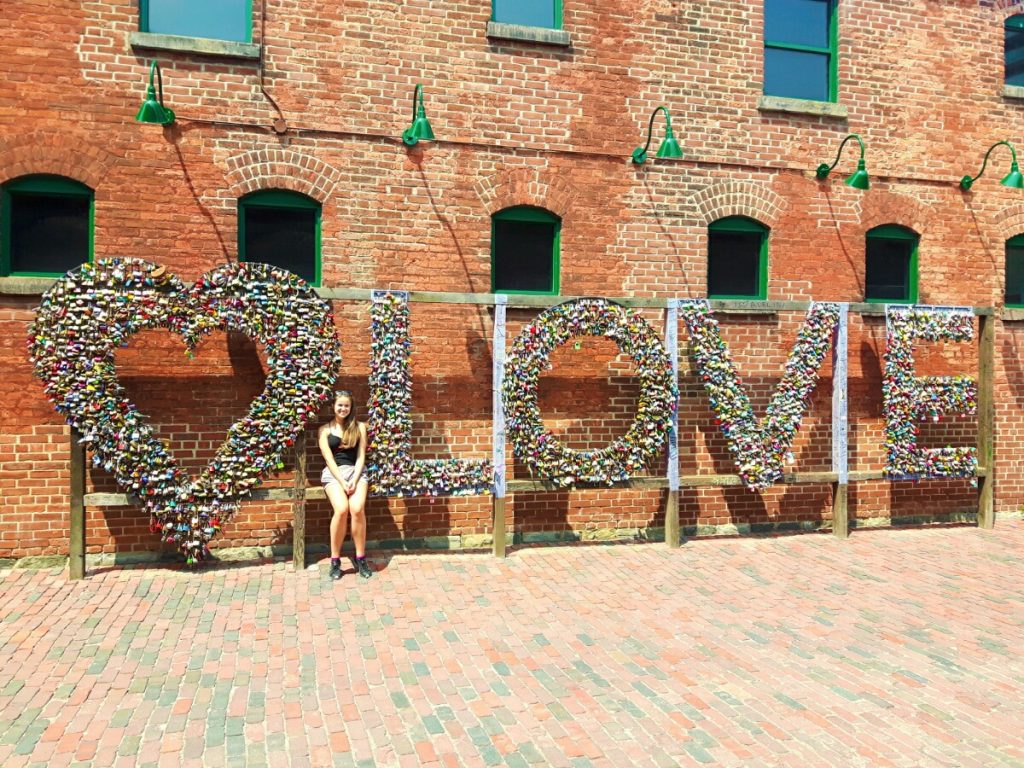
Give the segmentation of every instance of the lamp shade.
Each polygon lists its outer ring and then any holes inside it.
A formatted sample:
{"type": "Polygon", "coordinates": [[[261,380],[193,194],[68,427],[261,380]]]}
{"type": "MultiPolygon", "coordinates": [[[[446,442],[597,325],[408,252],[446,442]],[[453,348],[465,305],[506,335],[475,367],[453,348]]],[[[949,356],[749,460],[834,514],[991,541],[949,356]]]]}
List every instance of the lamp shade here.
{"type": "Polygon", "coordinates": [[[410,146],[415,144],[422,140],[431,141],[435,139],[434,134],[428,120],[424,114],[420,114],[415,119],[410,127],[404,131],[402,136],[403,142],[410,146]]]}
{"type": "Polygon", "coordinates": [[[172,110],[161,105],[157,99],[153,88],[150,86],[146,97],[136,115],[136,121],[143,123],[151,124],[168,125],[174,121],[174,114],[172,110]]]}
{"type": "Polygon", "coordinates": [[[683,153],[680,146],[672,133],[671,129],[668,129],[665,136],[656,153],[656,158],[677,158],[682,157],[683,153]]]}
{"type": "Polygon", "coordinates": [[[1017,162],[1013,162],[1011,166],[1011,171],[1002,179],[1000,183],[1005,186],[1017,189],[1024,189],[1024,177],[1019,170],[1017,162]]]}
{"type": "Polygon", "coordinates": [[[853,188],[860,190],[868,190],[870,187],[870,181],[866,169],[864,160],[860,158],[856,171],[845,179],[844,183],[853,188]]]}

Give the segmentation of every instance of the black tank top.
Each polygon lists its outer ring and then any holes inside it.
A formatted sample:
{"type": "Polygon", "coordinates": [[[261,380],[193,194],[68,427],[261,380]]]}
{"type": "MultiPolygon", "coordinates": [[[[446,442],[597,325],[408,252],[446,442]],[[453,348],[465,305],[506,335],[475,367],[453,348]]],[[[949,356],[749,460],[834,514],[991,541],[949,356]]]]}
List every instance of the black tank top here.
{"type": "Polygon", "coordinates": [[[354,466],[358,455],[358,442],[354,445],[348,448],[341,447],[341,438],[333,434],[328,434],[328,445],[333,453],[335,461],[338,466],[354,466]]]}

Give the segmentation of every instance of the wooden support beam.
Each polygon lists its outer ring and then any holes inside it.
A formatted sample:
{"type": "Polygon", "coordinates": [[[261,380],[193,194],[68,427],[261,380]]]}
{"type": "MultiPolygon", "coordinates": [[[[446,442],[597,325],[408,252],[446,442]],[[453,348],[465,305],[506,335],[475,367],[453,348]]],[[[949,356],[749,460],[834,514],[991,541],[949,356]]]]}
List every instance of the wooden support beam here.
{"type": "Polygon", "coordinates": [[[85,577],[85,548],[86,536],[85,513],[85,473],[86,451],[85,446],[80,440],[81,434],[72,428],[70,436],[70,529],[69,552],[69,580],[79,580],[85,577]]]}
{"type": "Polygon", "coordinates": [[[665,525],[665,542],[669,548],[679,548],[681,544],[679,513],[679,490],[668,490],[666,500],[665,525]]]}
{"type": "Polygon", "coordinates": [[[306,566],[306,526],[305,501],[307,459],[304,432],[296,442],[295,451],[295,473],[293,491],[293,570],[302,572],[306,566]]]}
{"type": "Polygon", "coordinates": [[[995,418],[994,399],[995,317],[983,315],[979,317],[979,371],[977,384],[978,396],[978,463],[986,469],[983,477],[979,471],[978,484],[978,524],[980,528],[989,529],[994,528],[994,490],[995,474],[994,469],[995,451],[994,430],[995,418]]]}
{"type": "Polygon", "coordinates": [[[506,557],[506,497],[493,496],[492,499],[492,554],[496,557],[506,557]]]}
{"type": "Polygon", "coordinates": [[[849,538],[848,499],[849,484],[836,482],[832,484],[832,502],[833,534],[835,538],[842,539],[849,538]]]}
{"type": "MultiPolygon", "coordinates": [[[[737,487],[742,485],[742,478],[733,474],[699,474],[679,476],[680,488],[725,487],[737,487]]],[[[506,492],[533,492],[540,493],[608,488],[602,485],[581,485],[575,488],[561,488],[539,479],[506,480],[506,492]]],[[[829,471],[812,471],[808,472],[786,472],[779,481],[778,485],[827,484],[838,482],[838,473],[829,471]]],[[[121,506],[142,503],[137,497],[122,493],[90,493],[83,496],[86,506],[103,507],[121,506]]],[[[295,498],[297,490],[293,487],[256,489],[243,501],[289,501],[295,498]]],[[[613,486],[617,488],[651,490],[669,488],[669,479],[663,476],[634,477],[626,482],[613,486]]],[[[848,473],[850,482],[855,482],[886,479],[882,469],[868,470],[852,470],[848,473]]],[[[326,496],[322,487],[317,484],[303,488],[304,501],[325,500],[326,496]]],[[[977,471],[978,477],[986,477],[988,473],[987,466],[980,465],[977,471]]]]}

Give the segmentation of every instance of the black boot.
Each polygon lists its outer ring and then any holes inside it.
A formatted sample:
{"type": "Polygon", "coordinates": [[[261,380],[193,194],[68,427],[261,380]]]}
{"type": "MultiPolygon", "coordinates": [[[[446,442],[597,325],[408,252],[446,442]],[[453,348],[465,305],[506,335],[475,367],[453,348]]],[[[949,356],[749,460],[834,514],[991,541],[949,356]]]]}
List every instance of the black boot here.
{"type": "Polygon", "coordinates": [[[367,579],[372,577],[373,571],[368,564],[365,556],[363,557],[357,557],[355,560],[355,566],[360,576],[367,579]]]}

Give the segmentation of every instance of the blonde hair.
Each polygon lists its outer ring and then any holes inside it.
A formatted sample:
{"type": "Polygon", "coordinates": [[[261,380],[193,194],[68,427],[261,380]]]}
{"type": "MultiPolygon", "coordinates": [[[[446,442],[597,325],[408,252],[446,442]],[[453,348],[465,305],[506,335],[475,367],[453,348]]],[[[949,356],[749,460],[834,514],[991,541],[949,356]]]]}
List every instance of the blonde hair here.
{"type": "Polygon", "coordinates": [[[350,448],[358,444],[360,433],[356,413],[354,400],[351,392],[346,390],[335,392],[333,402],[335,406],[340,398],[348,398],[350,402],[350,409],[349,413],[341,423],[341,434],[340,436],[341,446],[345,448],[350,448]]]}

